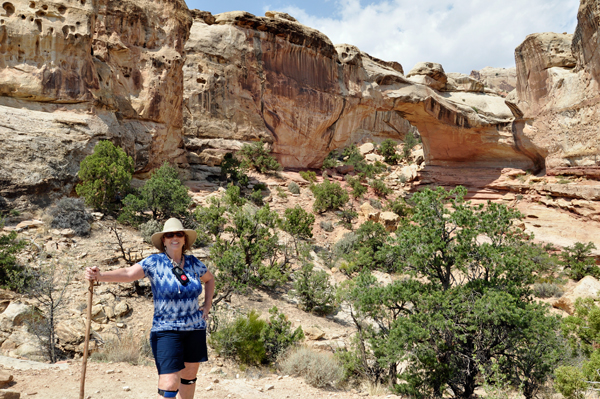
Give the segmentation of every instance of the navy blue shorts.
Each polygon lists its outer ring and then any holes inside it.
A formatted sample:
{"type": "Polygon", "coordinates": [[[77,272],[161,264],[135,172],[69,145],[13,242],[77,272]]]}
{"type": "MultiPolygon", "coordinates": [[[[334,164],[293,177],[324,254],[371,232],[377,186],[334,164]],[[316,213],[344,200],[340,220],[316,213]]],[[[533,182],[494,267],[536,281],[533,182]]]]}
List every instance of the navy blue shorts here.
{"type": "Polygon", "coordinates": [[[156,365],[159,374],[166,374],[175,373],[185,368],[184,362],[193,363],[208,361],[206,339],[206,330],[194,330],[192,331],[165,331],[151,332],[150,337],[150,342],[156,365]]]}

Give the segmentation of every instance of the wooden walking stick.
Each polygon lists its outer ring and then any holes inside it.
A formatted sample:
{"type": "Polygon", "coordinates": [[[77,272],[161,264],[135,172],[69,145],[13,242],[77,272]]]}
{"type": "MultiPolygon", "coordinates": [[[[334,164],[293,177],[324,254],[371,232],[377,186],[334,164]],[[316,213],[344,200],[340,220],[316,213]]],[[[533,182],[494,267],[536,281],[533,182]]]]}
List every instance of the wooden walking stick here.
{"type": "Polygon", "coordinates": [[[90,279],[88,288],[87,305],[87,317],[85,338],[83,358],[82,361],[82,368],[80,386],[80,392],[79,399],[84,399],[84,393],[86,372],[88,352],[89,339],[91,324],[91,314],[94,284],[90,279]]]}

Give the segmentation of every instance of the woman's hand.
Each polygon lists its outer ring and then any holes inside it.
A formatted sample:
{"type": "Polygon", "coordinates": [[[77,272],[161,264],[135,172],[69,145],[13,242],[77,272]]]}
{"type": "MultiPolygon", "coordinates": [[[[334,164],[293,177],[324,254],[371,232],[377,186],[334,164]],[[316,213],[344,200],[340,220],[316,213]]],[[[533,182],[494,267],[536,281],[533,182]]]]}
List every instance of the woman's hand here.
{"type": "Polygon", "coordinates": [[[101,274],[98,267],[94,266],[95,267],[87,267],[85,270],[85,279],[91,281],[99,281],[101,274]]]}
{"type": "Polygon", "coordinates": [[[202,316],[204,320],[208,320],[211,308],[211,305],[209,305],[205,304],[205,305],[201,307],[202,315],[202,316]]]}

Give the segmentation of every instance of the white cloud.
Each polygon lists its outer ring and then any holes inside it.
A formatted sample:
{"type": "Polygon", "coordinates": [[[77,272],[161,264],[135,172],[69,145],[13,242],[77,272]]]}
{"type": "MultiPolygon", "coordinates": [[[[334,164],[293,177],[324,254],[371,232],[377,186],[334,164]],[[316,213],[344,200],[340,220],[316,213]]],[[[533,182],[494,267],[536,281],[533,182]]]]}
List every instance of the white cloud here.
{"type": "Polygon", "coordinates": [[[361,5],[360,0],[338,0],[339,18],[312,16],[299,7],[291,7],[281,10],[289,13],[306,25],[322,31],[335,43],[349,43],[372,55],[382,59],[400,62],[407,73],[417,62],[428,61],[441,63],[446,71],[468,73],[474,69],[480,69],[486,66],[503,67],[514,66],[514,49],[531,33],[552,31],[574,33],[579,0],[393,0],[361,5]]]}

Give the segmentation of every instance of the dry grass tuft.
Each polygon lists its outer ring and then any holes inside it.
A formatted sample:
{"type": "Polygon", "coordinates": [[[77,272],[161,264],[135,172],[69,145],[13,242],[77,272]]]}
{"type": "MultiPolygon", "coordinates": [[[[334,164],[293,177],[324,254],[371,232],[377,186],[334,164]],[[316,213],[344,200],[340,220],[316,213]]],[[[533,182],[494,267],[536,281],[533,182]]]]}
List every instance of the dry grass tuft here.
{"type": "Polygon", "coordinates": [[[330,385],[335,386],[340,382],[343,377],[343,370],[341,365],[337,359],[331,353],[317,352],[306,347],[297,347],[286,353],[281,359],[279,363],[280,370],[285,374],[295,375],[304,377],[307,383],[315,387],[320,388],[330,385]]]}
{"type": "Polygon", "coordinates": [[[152,353],[149,341],[146,337],[142,337],[135,335],[131,330],[106,341],[100,350],[91,354],[91,359],[102,362],[126,362],[135,365],[147,365],[151,363],[152,353]]]}

